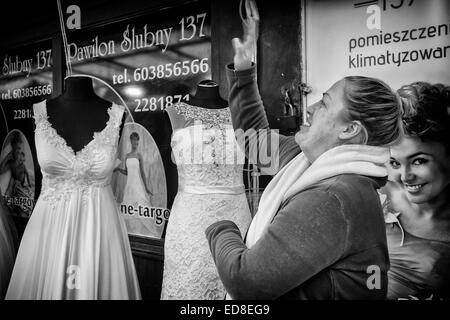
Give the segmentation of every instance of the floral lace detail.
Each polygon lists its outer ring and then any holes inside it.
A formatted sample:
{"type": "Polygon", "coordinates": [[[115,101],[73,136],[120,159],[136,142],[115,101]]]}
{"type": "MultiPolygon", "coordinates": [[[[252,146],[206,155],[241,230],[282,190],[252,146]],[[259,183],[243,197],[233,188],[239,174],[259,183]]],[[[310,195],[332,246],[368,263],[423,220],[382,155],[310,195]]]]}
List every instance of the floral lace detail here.
{"type": "Polygon", "coordinates": [[[245,160],[245,156],[240,149],[236,141],[232,127],[229,125],[226,127],[205,129],[204,126],[192,126],[177,130],[173,135],[171,144],[174,158],[178,168],[179,180],[179,185],[184,186],[190,185],[205,186],[237,186],[243,184],[242,171],[245,160]]]}
{"type": "Polygon", "coordinates": [[[213,109],[198,107],[187,104],[183,102],[181,102],[174,105],[174,107],[178,114],[184,116],[188,120],[193,120],[200,123],[205,126],[209,128],[214,127],[219,127],[231,124],[231,113],[229,108],[213,109]]]}
{"type": "Polygon", "coordinates": [[[75,177],[71,179],[67,179],[66,177],[61,177],[43,176],[42,185],[41,198],[44,200],[49,202],[54,209],[60,201],[65,201],[69,200],[75,190],[81,192],[84,205],[87,197],[89,189],[93,187],[99,188],[108,186],[111,183],[105,182],[98,183],[90,181],[87,177],[87,175],[83,175],[82,178],[75,177]]]}
{"type": "Polygon", "coordinates": [[[71,161],[71,167],[66,174],[51,174],[43,172],[42,188],[40,197],[44,200],[49,201],[53,208],[60,201],[69,199],[72,194],[77,190],[81,192],[84,200],[90,187],[106,187],[111,181],[98,179],[93,173],[92,169],[104,147],[108,147],[112,151],[107,153],[112,162],[117,156],[117,143],[119,135],[119,130],[124,109],[117,105],[113,104],[108,110],[109,118],[104,129],[93,134],[93,139],[79,151],[75,152],[57,132],[48,120],[45,103],[45,100],[40,108],[35,109],[34,117],[36,126],[35,133],[37,137],[41,137],[49,144],[69,154],[71,161]]]}
{"type": "Polygon", "coordinates": [[[116,104],[112,104],[107,110],[109,118],[104,129],[99,132],[94,132],[93,139],[80,150],[76,152],[67,143],[57,132],[49,121],[46,109],[46,102],[44,101],[40,110],[34,113],[33,117],[36,125],[35,134],[41,134],[46,138],[48,142],[57,147],[66,150],[75,158],[84,152],[102,145],[116,145],[119,134],[118,129],[120,126],[124,109],[116,104]]]}
{"type": "Polygon", "coordinates": [[[232,220],[239,228],[243,237],[252,219],[251,218],[245,194],[235,195],[214,194],[200,195],[185,193],[178,193],[172,209],[165,241],[165,251],[163,281],[161,299],[173,299],[182,300],[186,299],[203,300],[219,300],[224,299],[226,292],[218,274],[205,235],[206,228],[215,222],[222,220],[232,220]]]}

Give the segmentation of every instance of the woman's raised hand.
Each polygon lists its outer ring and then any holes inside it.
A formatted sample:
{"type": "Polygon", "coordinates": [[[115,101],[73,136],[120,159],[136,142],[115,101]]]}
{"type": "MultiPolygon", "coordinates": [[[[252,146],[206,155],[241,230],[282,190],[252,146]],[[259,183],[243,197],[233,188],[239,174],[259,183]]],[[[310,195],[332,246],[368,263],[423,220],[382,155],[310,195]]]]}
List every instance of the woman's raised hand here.
{"type": "Polygon", "coordinates": [[[256,55],[256,44],[258,36],[259,20],[259,15],[258,10],[256,4],[254,0],[245,0],[246,17],[243,21],[243,42],[238,38],[233,38],[232,43],[234,50],[234,67],[236,71],[243,70],[250,68],[254,59],[256,55]]]}

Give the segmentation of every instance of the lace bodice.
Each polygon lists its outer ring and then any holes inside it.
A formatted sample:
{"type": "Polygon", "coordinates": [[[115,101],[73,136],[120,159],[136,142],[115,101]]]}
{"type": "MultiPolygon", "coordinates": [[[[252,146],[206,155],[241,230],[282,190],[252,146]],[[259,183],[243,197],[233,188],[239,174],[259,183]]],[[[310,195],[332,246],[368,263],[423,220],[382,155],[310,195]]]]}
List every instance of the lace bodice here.
{"type": "Polygon", "coordinates": [[[67,199],[74,190],[86,191],[90,187],[101,187],[109,185],[117,156],[117,144],[124,107],[114,104],[108,109],[109,119],[105,127],[102,131],[94,133],[93,139],[80,151],[75,152],[57,132],[48,120],[45,101],[34,105],[34,117],[36,126],[35,133],[35,139],[38,159],[43,176],[41,198],[54,204],[62,199],[67,199]]]}
{"type": "Polygon", "coordinates": [[[176,129],[173,133],[171,142],[174,160],[177,165],[179,178],[179,190],[196,193],[243,193],[243,186],[242,171],[245,158],[236,141],[234,132],[231,122],[231,115],[229,109],[208,109],[182,104],[175,105],[176,114],[183,117],[187,126],[183,128],[176,129]]]}
{"type": "Polygon", "coordinates": [[[175,112],[180,116],[185,127],[192,125],[195,122],[201,122],[204,126],[209,128],[214,127],[221,127],[231,125],[231,113],[229,108],[209,109],[201,107],[190,105],[181,101],[180,103],[174,105],[175,112]]]}

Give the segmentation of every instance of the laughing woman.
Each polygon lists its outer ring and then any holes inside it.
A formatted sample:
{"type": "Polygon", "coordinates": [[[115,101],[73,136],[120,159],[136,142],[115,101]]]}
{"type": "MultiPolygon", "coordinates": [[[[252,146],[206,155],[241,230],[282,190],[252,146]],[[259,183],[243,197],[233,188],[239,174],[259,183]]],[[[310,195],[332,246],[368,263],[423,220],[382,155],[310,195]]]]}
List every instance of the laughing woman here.
{"type": "Polygon", "coordinates": [[[450,88],[439,84],[433,85],[423,82],[416,82],[399,88],[398,92],[405,108],[403,122],[405,134],[400,143],[391,148],[391,157],[389,169],[390,182],[386,186],[387,200],[384,207],[389,254],[391,267],[388,273],[388,299],[410,298],[450,298],[450,114],[450,88]]]}

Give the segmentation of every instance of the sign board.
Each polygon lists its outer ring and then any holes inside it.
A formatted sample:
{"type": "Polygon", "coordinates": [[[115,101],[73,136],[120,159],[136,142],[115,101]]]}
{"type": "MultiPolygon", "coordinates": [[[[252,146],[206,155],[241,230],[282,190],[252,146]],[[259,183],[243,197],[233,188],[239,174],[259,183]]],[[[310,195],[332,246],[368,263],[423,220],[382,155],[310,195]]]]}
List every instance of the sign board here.
{"type": "Polygon", "coordinates": [[[416,81],[427,81],[433,83],[450,83],[450,0],[342,0],[338,1],[328,0],[312,0],[306,2],[305,14],[306,36],[305,42],[306,52],[306,81],[313,91],[307,98],[308,105],[319,100],[324,92],[335,82],[348,75],[358,75],[375,77],[383,80],[396,90],[401,86],[416,81]]]}
{"type": "Polygon", "coordinates": [[[5,202],[11,214],[18,217],[28,218],[31,214],[41,186],[41,175],[37,159],[34,138],[33,104],[49,97],[52,92],[52,55],[51,40],[47,40],[17,48],[12,48],[5,52],[0,52],[1,65],[0,71],[0,195],[5,202]]]}

